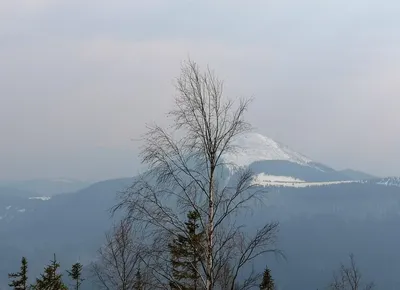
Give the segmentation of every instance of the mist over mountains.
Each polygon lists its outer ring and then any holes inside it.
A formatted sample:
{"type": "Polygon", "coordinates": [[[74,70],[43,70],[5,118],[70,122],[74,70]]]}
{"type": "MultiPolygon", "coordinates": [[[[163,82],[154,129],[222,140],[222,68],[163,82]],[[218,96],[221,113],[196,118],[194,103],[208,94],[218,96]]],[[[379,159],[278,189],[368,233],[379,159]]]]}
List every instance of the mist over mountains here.
{"type": "MultiPolygon", "coordinates": [[[[279,289],[285,290],[298,289],[323,289],[330,280],[332,273],[341,262],[345,261],[350,252],[354,253],[365,276],[374,280],[379,289],[400,289],[400,263],[400,253],[397,249],[400,242],[400,178],[390,177],[382,178],[350,169],[338,171],[310,159],[269,138],[256,133],[251,133],[236,139],[237,151],[224,157],[228,174],[223,178],[234,178],[237,168],[229,165],[234,163],[243,168],[250,168],[255,174],[255,183],[267,190],[262,205],[257,204],[240,218],[244,219],[249,230],[267,220],[278,220],[280,224],[278,247],[284,251],[287,261],[272,256],[258,265],[261,269],[267,263],[273,272],[279,289]]],[[[65,268],[78,260],[87,265],[95,259],[97,250],[104,240],[104,233],[112,226],[109,210],[116,202],[116,193],[123,190],[133,183],[134,177],[108,180],[90,184],[77,181],[61,180],[18,182],[0,182],[0,254],[0,273],[8,273],[18,268],[21,256],[26,256],[30,262],[32,275],[37,275],[55,252],[65,268]]],[[[2,285],[6,283],[7,278],[5,274],[0,279],[2,285]]]]}

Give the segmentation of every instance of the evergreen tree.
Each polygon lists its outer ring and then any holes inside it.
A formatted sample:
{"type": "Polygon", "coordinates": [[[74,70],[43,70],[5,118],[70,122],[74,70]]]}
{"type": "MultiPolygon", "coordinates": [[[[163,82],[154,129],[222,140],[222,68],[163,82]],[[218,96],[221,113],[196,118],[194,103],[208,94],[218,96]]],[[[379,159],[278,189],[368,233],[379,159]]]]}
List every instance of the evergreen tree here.
{"type": "Polygon", "coordinates": [[[44,268],[44,273],[39,276],[41,277],[36,279],[36,284],[32,286],[34,290],[66,290],[67,288],[63,282],[62,279],[62,274],[59,274],[59,270],[60,266],[56,259],[56,255],[54,253],[54,258],[48,266],[44,268]]]}
{"type": "Polygon", "coordinates": [[[136,290],[143,290],[144,288],[144,283],[143,278],[141,273],[140,268],[139,268],[136,273],[134,288],[136,290]]]}
{"type": "Polygon", "coordinates": [[[27,285],[28,278],[27,274],[28,270],[28,265],[26,257],[22,257],[21,263],[20,272],[8,274],[9,279],[13,279],[12,280],[9,284],[9,286],[16,290],[27,290],[28,288],[28,283],[27,285]]]}
{"type": "Polygon", "coordinates": [[[198,231],[199,225],[199,213],[192,211],[187,214],[188,221],[185,223],[186,227],[186,234],[179,234],[169,245],[171,255],[172,273],[173,281],[170,282],[171,289],[193,290],[200,289],[199,284],[200,275],[199,274],[199,264],[202,258],[202,246],[204,239],[204,231],[198,231]]]}
{"type": "Polygon", "coordinates": [[[273,278],[272,278],[270,269],[267,266],[264,272],[262,282],[260,285],[260,290],[274,290],[276,289],[275,286],[273,278]]]}
{"type": "Polygon", "coordinates": [[[82,271],[83,265],[78,262],[74,264],[73,263],[71,270],[67,272],[69,276],[74,282],[74,288],[75,290],[79,290],[80,285],[81,285],[84,280],[82,277],[82,271]]]}

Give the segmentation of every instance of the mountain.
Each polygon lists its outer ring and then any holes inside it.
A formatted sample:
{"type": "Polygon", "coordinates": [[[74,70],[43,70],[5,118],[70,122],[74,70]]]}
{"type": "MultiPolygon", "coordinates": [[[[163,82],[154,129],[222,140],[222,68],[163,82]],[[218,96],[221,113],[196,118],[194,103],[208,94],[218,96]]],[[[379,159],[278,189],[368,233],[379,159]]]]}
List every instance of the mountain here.
{"type": "Polygon", "coordinates": [[[365,180],[370,179],[375,179],[379,177],[374,176],[364,172],[351,169],[346,169],[344,170],[338,171],[349,177],[353,179],[361,179],[365,180]]]}
{"type": "Polygon", "coordinates": [[[295,163],[304,166],[309,166],[318,169],[318,167],[312,160],[305,156],[292,150],[286,146],[258,133],[248,133],[240,136],[234,140],[233,145],[237,148],[234,151],[224,155],[225,161],[229,164],[234,164],[237,166],[242,167],[249,166],[252,162],[271,160],[280,160],[295,163]]]}
{"type": "Polygon", "coordinates": [[[345,172],[337,171],[330,167],[315,161],[291,149],[284,145],[258,133],[248,133],[239,137],[234,140],[234,150],[223,156],[224,162],[233,174],[239,168],[249,168],[256,174],[263,176],[269,176],[275,180],[283,177],[291,179],[297,179],[306,182],[327,182],[340,181],[359,180],[364,178],[355,178],[345,172]]]}
{"type": "Polygon", "coordinates": [[[0,187],[4,187],[11,188],[23,191],[35,192],[38,196],[50,196],[58,194],[73,192],[77,191],[86,187],[92,183],[78,180],[61,178],[59,179],[37,179],[31,180],[9,181],[0,181],[0,187]]]}
{"type": "Polygon", "coordinates": [[[102,245],[104,234],[113,225],[109,210],[116,203],[116,193],[123,190],[134,181],[130,178],[124,178],[95,183],[86,188],[73,193],[56,195],[48,199],[34,199],[26,197],[16,197],[0,204],[0,237],[0,252],[2,256],[0,263],[0,272],[3,276],[0,280],[5,284],[6,273],[18,269],[21,256],[26,256],[29,260],[31,277],[36,277],[55,252],[63,267],[71,265],[79,259],[84,264],[88,264],[95,258],[97,249],[102,245]]]}
{"type": "Polygon", "coordinates": [[[35,192],[27,190],[23,190],[15,188],[9,187],[0,187],[0,197],[3,196],[7,196],[30,197],[35,196],[38,194],[35,192]]]}
{"type": "Polygon", "coordinates": [[[369,180],[373,183],[379,184],[380,185],[391,186],[400,187],[400,177],[388,177],[384,178],[381,178],[369,180]]]}
{"type": "MultiPolygon", "coordinates": [[[[265,221],[278,220],[280,224],[278,245],[285,253],[287,261],[276,260],[273,256],[266,260],[257,260],[254,267],[262,270],[267,262],[280,290],[324,289],[331,278],[333,273],[350,252],[354,253],[361,271],[368,280],[374,280],[380,289],[400,289],[400,253],[397,248],[400,243],[400,178],[367,178],[352,171],[337,171],[328,166],[314,161],[269,138],[252,132],[235,140],[236,148],[235,152],[223,156],[227,173],[221,177],[233,180],[239,168],[250,168],[256,175],[254,180],[266,193],[263,199],[255,204],[251,210],[237,217],[247,231],[252,232],[265,221]],[[239,166],[232,166],[235,161],[239,166]]],[[[18,269],[21,256],[26,255],[30,264],[32,277],[36,276],[55,252],[63,267],[68,267],[78,259],[87,266],[95,259],[97,250],[104,240],[104,234],[112,224],[109,210],[116,202],[116,194],[132,184],[133,177],[99,182],[67,194],[43,195],[43,191],[37,192],[38,187],[26,188],[29,192],[14,189],[0,190],[0,253],[3,257],[0,261],[0,286],[6,283],[7,273],[18,269]]]]}

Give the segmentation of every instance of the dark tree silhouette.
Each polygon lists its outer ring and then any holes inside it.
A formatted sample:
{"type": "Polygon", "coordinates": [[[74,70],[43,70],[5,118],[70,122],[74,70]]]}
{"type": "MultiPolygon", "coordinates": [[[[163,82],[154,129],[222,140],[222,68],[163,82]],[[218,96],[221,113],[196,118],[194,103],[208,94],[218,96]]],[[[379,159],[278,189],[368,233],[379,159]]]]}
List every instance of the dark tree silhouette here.
{"type": "Polygon", "coordinates": [[[188,221],[186,222],[187,236],[183,233],[174,238],[171,244],[169,245],[171,254],[172,274],[174,281],[170,282],[171,289],[195,290],[200,289],[200,262],[204,255],[202,255],[201,250],[204,246],[204,231],[199,229],[199,216],[197,212],[193,211],[187,214],[188,221]]]}
{"type": "Polygon", "coordinates": [[[65,284],[63,283],[62,278],[62,274],[59,273],[60,264],[57,261],[56,256],[54,253],[54,257],[50,264],[44,269],[44,273],[43,273],[39,276],[41,277],[36,279],[36,283],[31,287],[35,290],[66,290],[67,288],[65,284]]]}
{"type": "Polygon", "coordinates": [[[74,288],[75,290],[79,290],[79,289],[81,285],[84,280],[82,277],[82,270],[83,266],[79,262],[74,264],[73,263],[71,270],[67,271],[67,272],[69,276],[74,282],[74,288]]]}
{"type": "Polygon", "coordinates": [[[8,274],[9,279],[11,279],[11,281],[9,284],[9,286],[16,290],[27,290],[28,288],[28,263],[26,258],[22,256],[20,271],[16,273],[12,273],[8,274]]]}
{"type": "Polygon", "coordinates": [[[262,281],[260,285],[260,290],[275,290],[275,284],[273,278],[272,278],[270,269],[267,266],[266,269],[264,271],[262,281]]]}

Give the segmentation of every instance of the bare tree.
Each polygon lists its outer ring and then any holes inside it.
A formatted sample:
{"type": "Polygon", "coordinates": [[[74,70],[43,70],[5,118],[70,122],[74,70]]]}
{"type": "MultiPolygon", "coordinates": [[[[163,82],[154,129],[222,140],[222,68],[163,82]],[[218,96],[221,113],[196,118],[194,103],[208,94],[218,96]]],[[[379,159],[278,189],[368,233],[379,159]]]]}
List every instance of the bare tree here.
{"type": "MultiPolygon", "coordinates": [[[[144,224],[154,243],[147,245],[152,256],[147,258],[146,263],[159,277],[160,285],[169,285],[161,281],[174,279],[169,273],[167,251],[168,241],[178,234],[188,234],[185,228],[184,220],[188,211],[195,211],[200,217],[200,223],[206,234],[206,241],[200,250],[205,254],[198,269],[203,290],[218,289],[217,280],[229,264],[231,270],[229,286],[225,285],[224,289],[235,289],[244,268],[252,264],[256,258],[268,252],[277,252],[274,246],[278,223],[268,223],[249,236],[236,216],[243,209],[249,208],[264,192],[259,189],[250,170],[237,169],[234,164],[227,164],[224,160],[224,154],[235,152],[234,139],[252,128],[244,119],[244,114],[248,107],[250,100],[242,98],[237,105],[223,96],[223,84],[209,68],[202,73],[197,64],[190,60],[183,65],[181,74],[176,83],[177,96],[175,100],[175,109],[168,114],[173,120],[173,124],[168,130],[156,125],[150,127],[144,138],[145,144],[141,154],[142,162],[149,169],[137,179],[130,189],[120,195],[120,200],[113,211],[121,209],[126,211],[130,220],[144,224]],[[222,176],[226,173],[227,166],[236,169],[235,176],[227,182],[222,176]]],[[[247,280],[243,281],[239,289],[247,289],[250,282],[261,273],[252,272],[247,280]]]]}
{"type": "Polygon", "coordinates": [[[140,244],[134,240],[135,235],[131,223],[127,220],[123,220],[114,226],[112,232],[106,234],[105,245],[98,250],[99,258],[97,262],[92,265],[92,271],[100,286],[107,290],[112,290],[116,289],[123,290],[127,290],[136,289],[136,285],[142,281],[136,281],[138,276],[137,274],[140,266],[141,255],[140,244]]]}
{"type": "Polygon", "coordinates": [[[362,290],[360,289],[370,290],[374,288],[374,283],[371,282],[365,285],[362,282],[362,275],[359,269],[356,264],[355,259],[353,254],[350,254],[350,266],[341,265],[338,273],[334,273],[332,282],[330,285],[330,289],[335,290],[362,290]]]}

